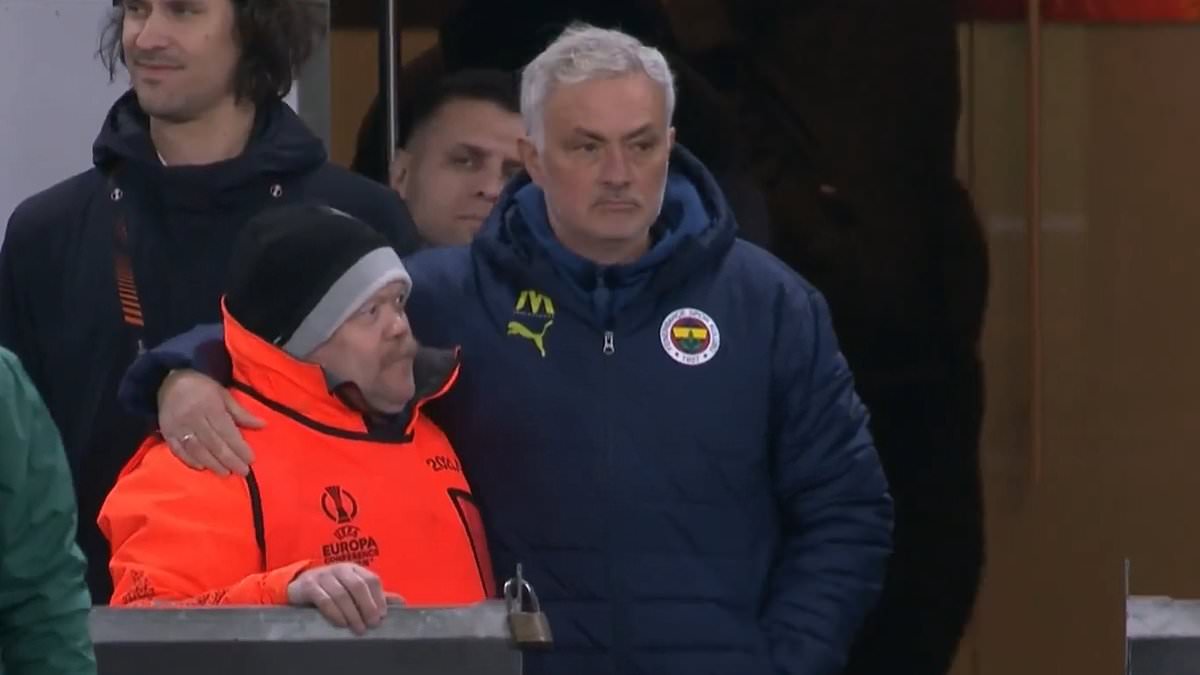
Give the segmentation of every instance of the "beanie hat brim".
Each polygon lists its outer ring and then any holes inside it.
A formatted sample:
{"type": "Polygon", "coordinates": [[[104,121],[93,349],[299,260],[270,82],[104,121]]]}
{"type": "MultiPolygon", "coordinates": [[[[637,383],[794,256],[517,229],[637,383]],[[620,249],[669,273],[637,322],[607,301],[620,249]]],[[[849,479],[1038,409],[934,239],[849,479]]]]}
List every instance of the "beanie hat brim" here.
{"type": "Polygon", "coordinates": [[[366,255],[349,268],[329,289],[306,316],[282,347],[288,353],[298,358],[305,358],[330,338],[337,329],[374,294],[387,285],[396,282],[403,282],[407,287],[411,287],[411,279],[397,253],[392,248],[379,248],[366,255]]]}

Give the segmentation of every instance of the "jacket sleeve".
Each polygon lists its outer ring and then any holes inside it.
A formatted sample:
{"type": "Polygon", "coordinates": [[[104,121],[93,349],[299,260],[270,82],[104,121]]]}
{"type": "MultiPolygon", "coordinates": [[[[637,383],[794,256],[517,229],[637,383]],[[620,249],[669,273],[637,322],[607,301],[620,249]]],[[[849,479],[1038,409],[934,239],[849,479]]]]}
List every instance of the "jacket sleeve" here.
{"type": "Polygon", "coordinates": [[[91,599],[84,579],[85,561],[75,542],[77,514],[70,474],[58,431],[24,371],[11,353],[0,349],[0,671],[12,675],[88,675],[96,672],[87,623],[91,599]]]}
{"type": "Polygon", "coordinates": [[[10,218],[0,250],[0,345],[10,350],[17,356],[26,372],[33,376],[34,381],[44,382],[39,376],[41,369],[41,356],[34,338],[32,306],[28,293],[39,286],[37,280],[28,278],[28,266],[23,263],[43,259],[34,251],[29,250],[26,233],[30,226],[23,204],[10,218]]]}
{"type": "Polygon", "coordinates": [[[868,428],[868,413],[856,394],[850,370],[837,344],[826,302],[817,291],[796,286],[779,301],[773,359],[772,423],[774,489],[781,516],[782,535],[763,619],[773,659],[780,673],[791,675],[836,675],[843,668],[853,639],[880,594],[891,543],[892,507],[884,474],[868,428]]]}
{"type": "Polygon", "coordinates": [[[306,559],[264,572],[255,533],[252,508],[246,478],[193,471],[174,458],[160,439],[150,439],[119,478],[101,509],[98,522],[112,549],[110,568],[114,585],[113,606],[262,605],[287,604],[287,585],[311,564],[306,559]]]}
{"type": "Polygon", "coordinates": [[[157,416],[157,395],[160,387],[171,370],[186,368],[196,370],[213,378],[223,384],[229,384],[231,377],[231,361],[223,339],[223,327],[220,323],[200,325],[187,332],[172,338],[137,357],[127,370],[119,384],[118,400],[124,409],[131,414],[152,418],[157,416]]]}

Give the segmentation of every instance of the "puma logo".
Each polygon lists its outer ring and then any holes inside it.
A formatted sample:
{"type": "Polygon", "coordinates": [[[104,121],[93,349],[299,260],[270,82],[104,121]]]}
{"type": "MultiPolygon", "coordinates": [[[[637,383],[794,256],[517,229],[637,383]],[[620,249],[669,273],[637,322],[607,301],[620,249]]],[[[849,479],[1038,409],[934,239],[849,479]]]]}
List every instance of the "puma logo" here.
{"type": "Polygon", "coordinates": [[[507,328],[507,334],[511,336],[515,335],[530,340],[544,359],[546,356],[546,352],[544,348],[544,338],[547,331],[554,322],[552,319],[546,322],[539,333],[535,333],[521,323],[516,321],[509,321],[507,328]]]}

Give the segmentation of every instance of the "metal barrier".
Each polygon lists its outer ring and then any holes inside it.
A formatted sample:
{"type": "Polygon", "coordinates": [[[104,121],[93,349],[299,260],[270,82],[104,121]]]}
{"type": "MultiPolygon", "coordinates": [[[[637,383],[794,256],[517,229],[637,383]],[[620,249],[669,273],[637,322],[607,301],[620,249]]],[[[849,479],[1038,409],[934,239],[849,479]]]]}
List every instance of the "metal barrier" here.
{"type": "Polygon", "coordinates": [[[549,625],[532,588],[524,581],[519,566],[517,576],[504,585],[504,599],[456,608],[421,608],[391,607],[381,625],[360,636],[333,626],[314,609],[263,607],[172,609],[95,608],[89,622],[100,675],[272,675],[328,675],[346,671],[414,675],[519,675],[522,671],[522,649],[548,648],[552,643],[549,625]]]}
{"type": "Polygon", "coordinates": [[[1200,602],[1162,597],[1133,596],[1127,598],[1126,634],[1127,638],[1127,672],[1133,675],[1200,675],[1200,602]]]}
{"type": "Polygon", "coordinates": [[[171,609],[94,609],[90,620],[100,675],[206,675],[335,674],[353,668],[353,672],[434,675],[453,673],[488,675],[516,675],[522,672],[522,656],[510,626],[510,614],[504,601],[493,601],[469,607],[440,609],[391,608],[382,624],[361,637],[333,626],[314,610],[282,607],[171,609]]]}

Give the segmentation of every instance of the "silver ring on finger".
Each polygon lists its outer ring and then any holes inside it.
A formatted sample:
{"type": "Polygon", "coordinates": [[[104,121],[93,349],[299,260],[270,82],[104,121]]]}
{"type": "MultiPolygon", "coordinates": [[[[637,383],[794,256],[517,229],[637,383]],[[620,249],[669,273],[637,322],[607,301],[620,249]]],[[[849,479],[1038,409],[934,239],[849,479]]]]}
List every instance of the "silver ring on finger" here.
{"type": "Polygon", "coordinates": [[[190,441],[196,439],[196,434],[189,432],[180,437],[179,441],[181,444],[185,444],[190,441]]]}

